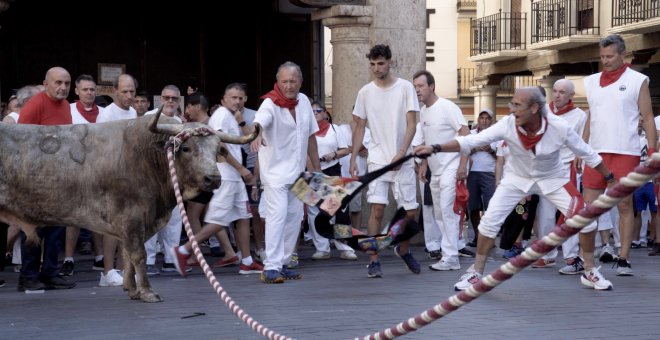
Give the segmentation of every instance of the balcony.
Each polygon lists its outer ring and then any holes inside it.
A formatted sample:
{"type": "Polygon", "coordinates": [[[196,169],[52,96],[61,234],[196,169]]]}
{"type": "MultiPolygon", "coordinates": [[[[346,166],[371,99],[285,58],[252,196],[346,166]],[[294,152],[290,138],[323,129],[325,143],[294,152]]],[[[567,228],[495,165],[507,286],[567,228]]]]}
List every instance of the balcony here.
{"type": "Polygon", "coordinates": [[[475,68],[458,68],[457,71],[457,91],[458,97],[467,97],[474,96],[475,92],[475,83],[474,79],[475,75],[475,68]]]}
{"type": "Polygon", "coordinates": [[[574,48],[599,42],[600,38],[599,15],[598,9],[600,5],[600,0],[543,0],[532,3],[532,29],[530,49],[535,50],[560,50],[574,48]]]}
{"type": "Polygon", "coordinates": [[[639,34],[660,31],[660,0],[612,0],[612,21],[610,33],[621,34],[639,34]]]}
{"type": "MultiPolygon", "coordinates": [[[[503,77],[499,84],[499,88],[497,90],[497,96],[504,97],[511,97],[517,88],[529,86],[537,86],[538,84],[531,75],[508,75],[503,77]]],[[[457,71],[457,91],[458,97],[474,97],[477,93],[477,85],[475,82],[475,68],[459,68],[457,71]]]]}
{"type": "Polygon", "coordinates": [[[476,0],[471,1],[469,0],[457,0],[457,12],[460,13],[472,12],[476,12],[477,9],[476,4],[476,0]]]}
{"type": "Polygon", "coordinates": [[[526,13],[516,12],[500,12],[496,14],[471,20],[471,47],[469,60],[473,62],[494,62],[519,58],[527,56],[526,45],[526,13]]]}

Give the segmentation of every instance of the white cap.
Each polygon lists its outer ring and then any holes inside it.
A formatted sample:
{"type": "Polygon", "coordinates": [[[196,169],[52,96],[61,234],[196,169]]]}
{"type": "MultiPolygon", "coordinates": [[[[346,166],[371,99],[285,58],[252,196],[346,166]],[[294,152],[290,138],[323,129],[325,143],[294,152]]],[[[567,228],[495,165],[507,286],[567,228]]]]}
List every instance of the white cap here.
{"type": "Polygon", "coordinates": [[[494,114],[492,110],[488,109],[482,109],[479,114],[480,115],[485,112],[492,118],[494,118],[494,114]]]}

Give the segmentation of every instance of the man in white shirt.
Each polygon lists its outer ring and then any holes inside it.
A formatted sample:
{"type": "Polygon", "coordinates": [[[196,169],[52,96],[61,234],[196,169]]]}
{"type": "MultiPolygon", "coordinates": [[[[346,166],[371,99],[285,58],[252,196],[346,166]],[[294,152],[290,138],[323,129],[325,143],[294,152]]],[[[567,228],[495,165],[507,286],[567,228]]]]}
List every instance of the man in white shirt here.
{"type": "MultiPolygon", "coordinates": [[[[390,71],[392,64],[392,53],[388,45],[375,45],[367,55],[374,80],[361,88],[357,96],[353,112],[353,118],[356,123],[353,139],[350,166],[350,173],[356,177],[358,172],[356,161],[368,120],[371,133],[368,160],[368,171],[374,171],[404,157],[410,150],[411,143],[415,133],[416,113],[420,110],[413,85],[408,81],[394,76],[390,71]]],[[[406,218],[411,220],[415,218],[418,205],[416,201],[416,187],[413,160],[401,164],[398,170],[391,171],[370,183],[366,198],[371,206],[368,228],[369,235],[376,235],[380,230],[385,208],[389,202],[388,191],[391,186],[398,205],[406,210],[406,218]]],[[[410,242],[404,241],[394,248],[395,254],[404,260],[407,267],[414,273],[420,274],[420,266],[408,248],[410,242]]],[[[368,269],[368,277],[383,277],[378,254],[371,254],[368,269]]]]}
{"type": "MultiPolygon", "coordinates": [[[[600,57],[604,71],[584,78],[584,82],[590,113],[584,136],[593,149],[600,154],[617,179],[625,176],[640,164],[640,148],[637,128],[640,117],[642,118],[648,142],[649,151],[655,151],[657,139],[649,88],[649,77],[632,69],[623,61],[626,54],[625,43],[619,35],[610,35],[600,41],[600,57]]],[[[633,272],[629,260],[630,250],[633,238],[633,215],[632,196],[628,196],[619,202],[621,249],[616,265],[618,276],[632,276],[633,272]]],[[[607,183],[592,169],[586,166],[583,177],[585,200],[591,202],[604,192],[607,183]]],[[[609,239],[604,239],[603,244],[607,243],[609,239]]]]}
{"type": "Polygon", "coordinates": [[[259,152],[258,157],[260,176],[264,189],[262,201],[265,207],[266,228],[265,233],[265,246],[266,258],[260,280],[265,283],[282,283],[286,280],[301,279],[302,275],[289,268],[288,264],[295,247],[303,217],[303,204],[289,189],[305,167],[308,156],[312,164],[310,171],[320,171],[315,133],[318,129],[309,99],[299,91],[303,80],[302,73],[299,66],[291,62],[286,62],[278,68],[274,89],[262,97],[264,100],[257,112],[254,122],[263,128],[262,132],[251,144],[251,150],[259,152]]]}
{"type": "MultiPolygon", "coordinates": [[[[485,268],[487,254],[493,246],[498,232],[505,219],[516,205],[523,197],[533,194],[545,195],[564,215],[572,216],[571,206],[577,209],[581,208],[581,195],[570,182],[560,157],[560,149],[566,145],[579,157],[596,170],[612,185],[617,182],[598,154],[586,144],[564,120],[554,115],[547,115],[545,98],[536,86],[517,89],[509,106],[512,113],[480,134],[465,136],[441,145],[420,146],[415,149],[415,154],[421,156],[436,152],[460,152],[466,154],[473,148],[504,139],[509,147],[510,155],[504,170],[505,174],[494,194],[480,224],[477,251],[474,267],[469,269],[455,286],[455,290],[464,290],[480,280],[485,268]]],[[[583,251],[585,271],[580,279],[583,285],[599,290],[612,290],[612,284],[601,275],[595,266],[593,253],[595,240],[596,223],[592,223],[580,231],[580,242],[583,251]]]]}
{"type": "MultiPolygon", "coordinates": [[[[426,182],[426,174],[427,166],[431,171],[430,187],[433,198],[433,215],[442,237],[441,245],[442,257],[437,263],[429,266],[432,270],[443,271],[460,269],[459,258],[459,236],[462,228],[460,216],[455,213],[453,208],[456,197],[456,182],[467,179],[467,156],[462,156],[457,152],[449,153],[435,154],[422,161],[418,174],[420,181],[426,182]]],[[[460,108],[450,101],[439,97],[434,93],[435,87],[434,77],[427,71],[419,71],[413,77],[413,83],[415,87],[418,99],[424,104],[420,112],[420,123],[422,138],[422,145],[428,145],[446,143],[460,136],[469,135],[469,130],[460,108]]]]}

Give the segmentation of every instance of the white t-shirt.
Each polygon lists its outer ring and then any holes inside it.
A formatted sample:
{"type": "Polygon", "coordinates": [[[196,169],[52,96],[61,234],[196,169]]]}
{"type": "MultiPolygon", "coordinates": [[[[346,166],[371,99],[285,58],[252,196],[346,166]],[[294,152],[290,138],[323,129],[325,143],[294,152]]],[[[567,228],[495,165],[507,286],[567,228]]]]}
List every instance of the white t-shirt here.
{"type": "MultiPolygon", "coordinates": [[[[225,133],[233,135],[240,135],[240,129],[234,115],[227,109],[221,106],[212,114],[207,124],[214,130],[220,130],[225,133]]],[[[221,163],[217,163],[222,180],[229,181],[242,181],[240,174],[237,169],[225,162],[221,163]]],[[[225,143],[225,147],[227,148],[230,155],[240,164],[241,162],[241,145],[235,144],[225,143]]]]}
{"type": "MultiPolygon", "coordinates": [[[[368,125],[371,130],[371,139],[369,149],[368,163],[386,165],[390,163],[403,143],[407,124],[406,116],[409,111],[419,112],[419,105],[413,84],[406,80],[397,78],[393,85],[388,88],[379,88],[373,81],[362,87],[358,93],[352,114],[368,121],[368,125]]],[[[406,153],[411,152],[410,147],[406,153]]]]}
{"type": "Polygon", "coordinates": [[[292,184],[305,169],[307,156],[308,139],[319,129],[315,119],[310,102],[306,95],[299,93],[297,106],[295,107],[296,117],[295,122],[288,109],[277,106],[271,99],[265,99],[258,110],[254,122],[259,123],[263,128],[262,136],[266,145],[260,147],[258,154],[259,159],[261,180],[264,184],[272,186],[283,186],[292,184]]]}
{"type": "MultiPolygon", "coordinates": [[[[257,157],[257,153],[251,151],[250,147],[250,143],[247,143],[240,146],[247,155],[246,160],[246,168],[254,168],[256,163],[257,157]]],[[[255,118],[256,113],[253,109],[244,108],[243,115],[244,120],[248,126],[252,125],[255,118]]]]}
{"type": "MultiPolygon", "coordinates": [[[[459,107],[449,100],[440,97],[431,107],[423,106],[420,113],[419,131],[422,137],[415,142],[422,142],[416,145],[426,144],[424,145],[443,144],[453,140],[458,136],[458,132],[463,126],[467,127],[467,123],[459,107]]],[[[433,175],[440,176],[445,170],[456,170],[459,165],[460,155],[458,152],[450,153],[443,152],[434,154],[428,158],[429,167],[433,175]]]]}
{"type": "MultiPolygon", "coordinates": [[[[164,113],[160,115],[162,116],[161,117],[165,116],[166,117],[172,118],[176,120],[180,123],[182,123],[182,121],[180,117],[176,115],[172,116],[165,115],[164,113]]],[[[153,109],[155,110],[152,110],[145,112],[144,116],[149,115],[155,115],[158,111],[158,109],[153,109]]]]}
{"type": "Polygon", "coordinates": [[[15,122],[16,123],[17,123],[19,118],[19,113],[17,112],[11,112],[6,116],[13,118],[15,122]]]}
{"type": "Polygon", "coordinates": [[[605,87],[601,87],[599,82],[602,72],[585,77],[584,81],[590,112],[590,134],[589,143],[597,153],[610,153],[640,156],[640,148],[637,130],[640,114],[638,103],[639,93],[644,81],[648,81],[648,77],[628,67],[617,81],[605,87]]]}
{"type": "MultiPolygon", "coordinates": [[[[333,124],[329,127],[325,136],[321,137],[317,135],[316,138],[319,158],[324,155],[333,153],[342,148],[347,148],[347,144],[345,140],[337,131],[338,127],[333,124]]],[[[339,160],[335,159],[328,162],[321,161],[320,163],[322,171],[340,162],[339,160]]]]}
{"type": "Polygon", "coordinates": [[[133,107],[129,107],[127,111],[119,107],[115,103],[114,102],[106,107],[103,111],[100,111],[97,117],[96,123],[100,123],[119,120],[128,119],[133,119],[137,118],[137,113],[133,107]]]}
{"type": "MultiPolygon", "coordinates": [[[[491,173],[495,171],[496,161],[495,157],[492,156],[492,154],[485,151],[479,151],[469,156],[471,165],[470,167],[470,171],[481,172],[491,172],[491,173]]],[[[498,142],[490,143],[491,150],[497,150],[498,142]]],[[[479,133],[477,129],[474,129],[469,132],[472,134],[477,134],[479,133]]],[[[480,131],[482,132],[487,130],[487,129],[480,131]]]]}
{"type": "MultiPolygon", "coordinates": [[[[346,142],[348,148],[352,153],[352,130],[350,124],[344,124],[337,126],[336,125],[338,134],[343,137],[346,142]]],[[[352,177],[349,171],[350,169],[350,159],[351,157],[350,154],[340,159],[341,168],[343,177],[352,177]]],[[[357,155],[356,160],[356,165],[358,169],[358,176],[365,175],[367,168],[367,163],[366,157],[364,157],[357,155]]],[[[371,137],[369,128],[365,128],[365,131],[362,144],[364,147],[368,149],[369,142],[371,137]]]]}
{"type": "MultiPolygon", "coordinates": [[[[84,117],[78,110],[75,102],[70,104],[72,120],[72,124],[84,124],[93,123],[95,122],[91,122],[84,118],[84,117]]],[[[99,112],[97,116],[97,120],[99,119],[98,118],[101,114],[105,108],[99,107],[98,106],[99,112]]]]}
{"type": "MultiPolygon", "coordinates": [[[[579,136],[583,135],[584,128],[586,124],[587,116],[585,112],[577,107],[572,110],[563,114],[558,116],[558,117],[562,118],[567,121],[567,122],[579,136]]],[[[562,148],[560,153],[562,162],[567,163],[572,162],[575,158],[575,154],[567,147],[562,148]]],[[[554,114],[548,107],[548,114],[554,114]]]]}

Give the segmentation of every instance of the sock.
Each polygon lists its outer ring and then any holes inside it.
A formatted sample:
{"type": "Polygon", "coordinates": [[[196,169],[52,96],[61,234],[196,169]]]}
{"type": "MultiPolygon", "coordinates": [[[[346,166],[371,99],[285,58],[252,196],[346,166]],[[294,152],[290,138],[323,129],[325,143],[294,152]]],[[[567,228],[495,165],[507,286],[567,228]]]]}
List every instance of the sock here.
{"type": "Polygon", "coordinates": [[[103,255],[96,255],[95,258],[95,262],[103,261],[104,257],[103,255]]]}
{"type": "Polygon", "coordinates": [[[241,260],[242,264],[249,266],[253,264],[253,260],[251,256],[248,256],[246,257],[241,260]]]}
{"type": "Polygon", "coordinates": [[[74,258],[72,257],[65,257],[64,260],[64,262],[71,261],[69,262],[74,262],[74,258]]]}
{"type": "Polygon", "coordinates": [[[185,247],[185,246],[181,245],[183,246],[179,246],[178,251],[183,255],[190,255],[190,254],[185,247]]]}

